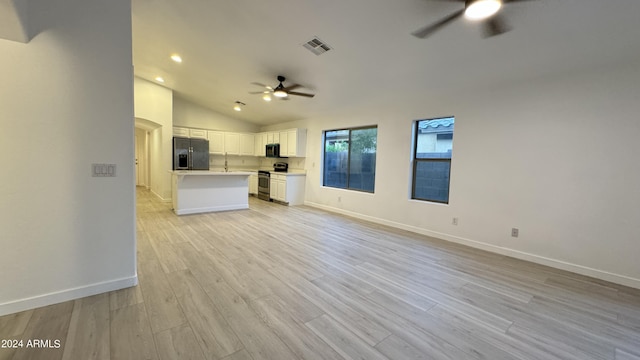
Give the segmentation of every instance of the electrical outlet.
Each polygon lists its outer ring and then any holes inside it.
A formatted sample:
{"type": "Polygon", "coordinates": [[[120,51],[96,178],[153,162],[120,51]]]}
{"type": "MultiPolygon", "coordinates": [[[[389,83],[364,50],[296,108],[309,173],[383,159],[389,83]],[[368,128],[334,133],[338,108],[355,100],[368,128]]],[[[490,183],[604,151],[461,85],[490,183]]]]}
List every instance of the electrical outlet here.
{"type": "Polygon", "coordinates": [[[456,217],[455,216],[452,220],[452,224],[457,226],[458,224],[458,218],[456,217]]]}
{"type": "Polygon", "coordinates": [[[517,228],[512,228],[511,232],[511,236],[514,237],[518,237],[519,235],[519,229],[517,228]]]}

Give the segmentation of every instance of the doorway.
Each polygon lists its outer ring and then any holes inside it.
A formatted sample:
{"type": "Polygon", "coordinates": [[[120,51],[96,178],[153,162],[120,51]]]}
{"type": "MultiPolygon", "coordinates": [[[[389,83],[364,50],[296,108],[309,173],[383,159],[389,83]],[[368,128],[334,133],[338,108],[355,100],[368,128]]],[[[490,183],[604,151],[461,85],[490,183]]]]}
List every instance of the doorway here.
{"type": "Polygon", "coordinates": [[[134,148],[135,156],[135,166],[136,186],[141,186],[149,188],[149,139],[149,132],[143,129],[136,127],[134,136],[135,142],[134,148]]]}

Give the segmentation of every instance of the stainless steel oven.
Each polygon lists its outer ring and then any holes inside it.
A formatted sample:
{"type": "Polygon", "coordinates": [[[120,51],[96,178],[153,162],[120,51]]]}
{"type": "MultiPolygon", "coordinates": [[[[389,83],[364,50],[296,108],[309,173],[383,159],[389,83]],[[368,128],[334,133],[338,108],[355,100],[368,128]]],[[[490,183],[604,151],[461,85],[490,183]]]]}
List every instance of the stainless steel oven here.
{"type": "Polygon", "coordinates": [[[258,198],[263,200],[270,201],[270,171],[258,171],[258,198]]]}

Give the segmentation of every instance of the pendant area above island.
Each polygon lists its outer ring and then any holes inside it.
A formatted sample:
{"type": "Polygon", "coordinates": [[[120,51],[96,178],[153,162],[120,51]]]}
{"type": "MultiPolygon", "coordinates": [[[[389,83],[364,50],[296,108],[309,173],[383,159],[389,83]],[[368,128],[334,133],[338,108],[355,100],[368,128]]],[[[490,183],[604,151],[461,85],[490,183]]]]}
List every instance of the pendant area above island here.
{"type": "Polygon", "coordinates": [[[255,173],[242,171],[232,172],[208,171],[171,171],[172,177],[172,195],[173,211],[178,215],[245,209],[249,209],[248,198],[248,177],[255,173]]]}

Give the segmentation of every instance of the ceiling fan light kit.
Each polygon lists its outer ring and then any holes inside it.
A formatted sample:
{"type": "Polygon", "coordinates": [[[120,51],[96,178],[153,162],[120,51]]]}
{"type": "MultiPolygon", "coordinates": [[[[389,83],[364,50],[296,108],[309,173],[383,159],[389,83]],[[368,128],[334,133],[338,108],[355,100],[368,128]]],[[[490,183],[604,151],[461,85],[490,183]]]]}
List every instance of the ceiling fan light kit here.
{"type": "Polygon", "coordinates": [[[291,94],[292,95],[313,98],[315,94],[304,93],[293,91],[293,90],[303,86],[298,84],[293,84],[288,86],[284,86],[283,83],[286,79],[284,76],[280,75],[276,77],[279,83],[275,88],[256,82],[251,83],[257,85],[263,87],[267,89],[259,92],[248,92],[251,94],[263,94],[262,96],[263,100],[268,102],[271,101],[271,95],[272,95],[283,100],[287,100],[291,94]]]}
{"type": "Polygon", "coordinates": [[[273,95],[277,97],[282,98],[287,97],[288,95],[284,90],[278,89],[274,91],[273,95]]]}
{"type": "Polygon", "coordinates": [[[482,20],[492,16],[498,12],[502,6],[502,1],[498,0],[476,0],[474,1],[467,1],[464,14],[467,19],[472,20],[482,20]]]}
{"type": "Polygon", "coordinates": [[[481,22],[483,36],[486,38],[502,34],[512,29],[511,28],[500,12],[505,5],[533,0],[446,0],[452,2],[464,3],[464,8],[457,11],[433,23],[412,32],[413,36],[423,39],[428,37],[459,18],[463,16],[469,20],[481,22]]]}
{"type": "Polygon", "coordinates": [[[233,109],[238,112],[242,110],[242,108],[241,106],[247,105],[245,103],[238,101],[236,101],[234,106],[233,109]]]}

